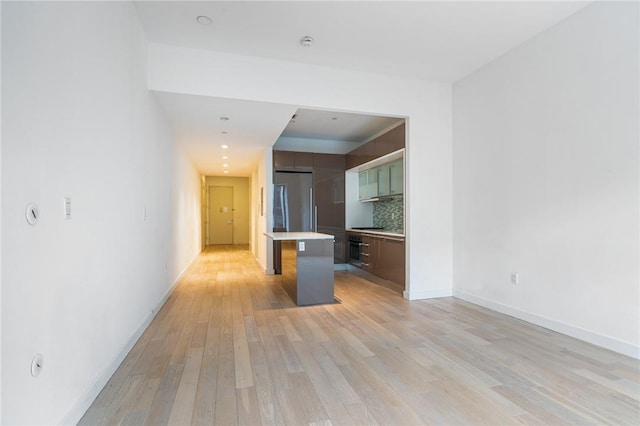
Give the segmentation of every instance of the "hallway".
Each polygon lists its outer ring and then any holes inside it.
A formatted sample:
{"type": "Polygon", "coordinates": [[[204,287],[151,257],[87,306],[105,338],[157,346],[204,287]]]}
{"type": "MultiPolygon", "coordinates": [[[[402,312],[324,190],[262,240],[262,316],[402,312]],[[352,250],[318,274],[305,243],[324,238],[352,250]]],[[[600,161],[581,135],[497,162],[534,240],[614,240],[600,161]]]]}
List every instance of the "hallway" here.
{"type": "Polygon", "coordinates": [[[341,304],[297,308],[279,285],[279,277],[264,275],[245,246],[212,246],[202,253],[186,273],[179,285],[80,422],[84,425],[115,424],[248,424],[471,424],[558,424],[563,423],[638,424],[638,361],[453,298],[436,299],[408,302],[393,291],[346,272],[336,272],[336,294],[341,304]]]}

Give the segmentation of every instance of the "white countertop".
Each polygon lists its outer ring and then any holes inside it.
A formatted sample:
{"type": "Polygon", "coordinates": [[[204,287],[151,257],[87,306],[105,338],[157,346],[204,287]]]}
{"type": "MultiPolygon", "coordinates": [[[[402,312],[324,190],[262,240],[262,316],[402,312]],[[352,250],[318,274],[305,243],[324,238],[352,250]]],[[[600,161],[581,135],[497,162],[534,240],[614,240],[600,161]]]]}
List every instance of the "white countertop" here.
{"type": "Polygon", "coordinates": [[[388,232],[381,230],[368,230],[350,229],[346,229],[346,232],[357,233],[367,234],[378,235],[388,236],[392,237],[405,238],[405,234],[399,233],[388,232]]]}
{"type": "Polygon", "coordinates": [[[333,240],[335,236],[327,234],[312,232],[265,232],[264,235],[273,240],[325,240],[329,239],[333,240]]]}

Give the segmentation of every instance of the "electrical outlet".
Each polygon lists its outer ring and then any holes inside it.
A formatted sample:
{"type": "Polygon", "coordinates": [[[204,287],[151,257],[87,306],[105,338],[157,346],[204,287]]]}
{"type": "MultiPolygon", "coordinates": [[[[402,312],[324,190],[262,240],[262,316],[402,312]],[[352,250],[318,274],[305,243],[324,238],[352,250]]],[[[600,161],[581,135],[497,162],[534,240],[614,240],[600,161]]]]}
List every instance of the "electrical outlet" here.
{"type": "Polygon", "coordinates": [[[305,250],[305,243],[304,241],[300,241],[299,244],[299,250],[300,252],[304,252],[305,250]]]}
{"type": "Polygon", "coordinates": [[[519,283],[519,274],[517,273],[511,273],[511,282],[514,286],[515,285],[519,283]]]}

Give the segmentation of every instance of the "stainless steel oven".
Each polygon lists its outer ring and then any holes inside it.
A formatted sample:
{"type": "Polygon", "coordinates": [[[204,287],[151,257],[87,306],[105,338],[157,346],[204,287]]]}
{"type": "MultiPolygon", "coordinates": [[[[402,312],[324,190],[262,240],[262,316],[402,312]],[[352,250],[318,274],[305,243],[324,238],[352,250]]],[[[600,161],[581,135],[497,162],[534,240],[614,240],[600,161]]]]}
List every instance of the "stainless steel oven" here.
{"type": "Polygon", "coordinates": [[[360,235],[356,234],[348,234],[348,242],[349,250],[348,248],[349,258],[349,263],[351,263],[359,266],[361,263],[360,252],[362,239],[360,235]]]}

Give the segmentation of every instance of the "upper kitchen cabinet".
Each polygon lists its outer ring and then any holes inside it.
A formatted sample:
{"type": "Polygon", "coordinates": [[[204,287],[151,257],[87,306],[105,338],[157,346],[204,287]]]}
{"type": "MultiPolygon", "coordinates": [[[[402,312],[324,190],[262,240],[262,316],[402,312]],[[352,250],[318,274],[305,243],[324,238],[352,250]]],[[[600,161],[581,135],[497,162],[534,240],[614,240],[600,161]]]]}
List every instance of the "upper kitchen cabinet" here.
{"type": "Polygon", "coordinates": [[[273,164],[275,168],[293,168],[295,163],[294,164],[294,159],[295,153],[290,151],[277,151],[273,150],[273,164]]]}
{"type": "Polygon", "coordinates": [[[394,161],[388,165],[389,183],[389,191],[388,195],[394,195],[403,194],[404,190],[403,162],[403,158],[398,160],[394,161]]]}
{"type": "Polygon", "coordinates": [[[385,164],[381,166],[376,167],[378,180],[378,187],[377,196],[386,196],[391,194],[390,169],[391,164],[385,164]]]}
{"type": "Polygon", "coordinates": [[[360,168],[359,177],[359,201],[375,200],[379,197],[385,197],[403,194],[404,187],[403,160],[403,152],[399,151],[364,165],[360,168]]]}
{"type": "Polygon", "coordinates": [[[378,184],[378,168],[370,169],[359,172],[359,200],[367,200],[376,197],[378,194],[379,189],[378,184]]]}
{"type": "Polygon", "coordinates": [[[315,154],[306,152],[295,152],[294,159],[294,168],[308,168],[310,169],[314,167],[314,158],[315,154]]]}
{"type": "Polygon", "coordinates": [[[385,155],[395,152],[405,147],[405,122],[384,133],[367,143],[346,154],[346,169],[350,169],[356,167],[374,160],[385,155]]]}
{"type": "Polygon", "coordinates": [[[314,166],[314,154],[306,152],[280,151],[273,150],[273,163],[275,168],[282,169],[304,169],[311,170],[314,166]]]}

